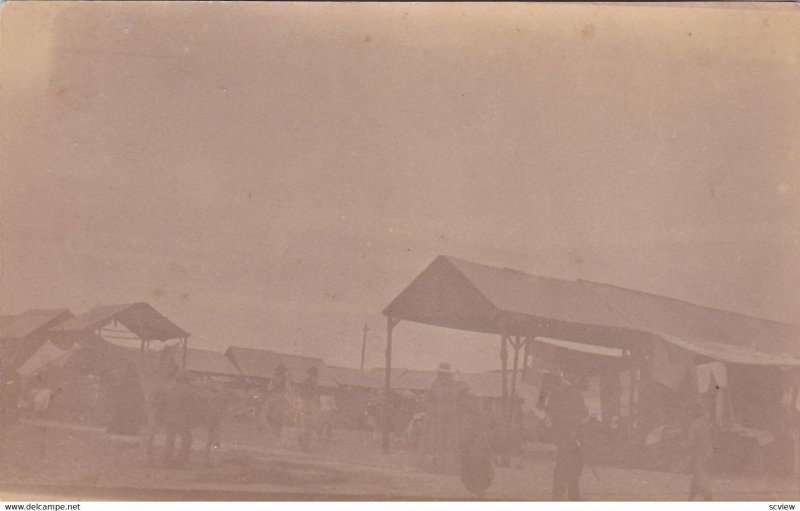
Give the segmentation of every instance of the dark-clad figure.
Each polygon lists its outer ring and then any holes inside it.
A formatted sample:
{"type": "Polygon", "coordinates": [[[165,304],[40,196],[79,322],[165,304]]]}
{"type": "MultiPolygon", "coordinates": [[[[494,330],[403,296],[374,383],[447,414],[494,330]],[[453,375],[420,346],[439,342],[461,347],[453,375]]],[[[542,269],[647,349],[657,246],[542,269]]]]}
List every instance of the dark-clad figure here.
{"type": "Polygon", "coordinates": [[[693,501],[699,497],[708,501],[712,500],[709,479],[709,469],[713,456],[713,438],[712,426],[707,409],[702,403],[697,403],[693,406],[691,422],[688,431],[689,446],[691,455],[690,461],[692,474],[689,491],[689,500],[693,501]]]}
{"type": "Polygon", "coordinates": [[[114,394],[113,413],[111,422],[108,428],[109,433],[128,435],[138,435],[146,419],[145,410],[145,397],[140,378],[134,363],[128,363],[125,371],[117,383],[114,394]]]}
{"type": "Polygon", "coordinates": [[[301,415],[301,432],[298,438],[301,448],[306,451],[310,450],[310,442],[312,434],[315,430],[321,413],[321,407],[320,392],[318,380],[318,372],[317,368],[312,366],[307,371],[307,377],[301,384],[299,388],[299,395],[303,404],[303,409],[301,415]]]}
{"type": "Polygon", "coordinates": [[[287,373],[288,371],[284,364],[280,363],[276,368],[273,373],[271,380],[271,390],[273,393],[285,396],[285,394],[287,387],[287,373]]]}
{"type": "Polygon", "coordinates": [[[481,412],[477,398],[467,392],[462,392],[462,398],[461,443],[460,447],[461,465],[461,481],[467,490],[479,498],[483,498],[494,479],[494,451],[491,444],[489,422],[487,417],[481,412]]]}
{"type": "Polygon", "coordinates": [[[271,387],[268,396],[267,421],[270,425],[278,437],[280,437],[284,426],[287,422],[288,408],[287,395],[286,397],[288,379],[287,378],[288,371],[284,364],[279,364],[274,371],[271,380],[271,387]]]}
{"type": "Polygon", "coordinates": [[[553,480],[553,500],[567,500],[576,501],[581,499],[580,488],[580,479],[585,463],[584,456],[579,437],[579,431],[582,423],[588,416],[588,409],[585,404],[580,386],[581,375],[571,370],[564,373],[561,381],[552,391],[548,401],[548,413],[552,422],[553,439],[557,449],[557,454],[553,480]]]}
{"type": "Polygon", "coordinates": [[[420,444],[423,468],[439,473],[457,474],[459,470],[459,458],[458,454],[459,432],[458,397],[461,387],[452,377],[450,363],[442,362],[439,366],[436,378],[429,389],[426,400],[426,420],[420,444]]]}

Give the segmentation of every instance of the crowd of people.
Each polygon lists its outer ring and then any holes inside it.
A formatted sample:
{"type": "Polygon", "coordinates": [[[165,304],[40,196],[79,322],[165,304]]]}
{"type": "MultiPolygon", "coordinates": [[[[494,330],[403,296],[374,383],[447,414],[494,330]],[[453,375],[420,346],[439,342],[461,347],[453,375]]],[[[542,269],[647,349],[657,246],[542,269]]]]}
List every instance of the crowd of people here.
{"type": "MultiPolygon", "coordinates": [[[[438,367],[435,379],[423,397],[415,399],[413,408],[403,409],[409,443],[418,451],[418,468],[430,472],[458,476],[466,489],[477,497],[484,496],[496,477],[495,467],[508,459],[511,440],[511,412],[484,409],[479,398],[471,394],[468,387],[454,378],[450,364],[442,362],[438,367]]],[[[537,404],[541,410],[555,448],[551,496],[553,500],[581,500],[580,482],[588,459],[582,436],[590,414],[583,397],[585,378],[579,372],[566,368],[537,404]]],[[[275,369],[269,384],[254,401],[260,430],[267,423],[279,438],[287,425],[296,426],[297,443],[302,450],[310,451],[313,437],[331,439],[331,414],[334,409],[320,389],[318,369],[310,366],[302,383],[292,385],[287,368],[281,364],[275,369]]],[[[147,398],[136,364],[129,363],[118,378],[110,374],[102,375],[102,392],[98,390],[98,399],[108,406],[106,422],[109,434],[139,435],[147,421],[147,398]]],[[[690,454],[690,474],[689,499],[711,499],[709,476],[713,452],[713,425],[706,407],[699,403],[690,407],[691,416],[687,422],[684,446],[690,454]]],[[[380,431],[385,407],[376,399],[371,399],[367,406],[367,416],[373,420],[373,433],[380,431]]],[[[172,379],[178,381],[183,373],[173,366],[172,379]]]]}
{"type": "MultiPolygon", "coordinates": [[[[495,465],[507,456],[510,440],[510,415],[498,418],[479,406],[478,399],[470,394],[468,389],[453,378],[449,364],[444,362],[439,365],[436,378],[425,396],[425,419],[419,444],[420,466],[423,470],[445,474],[458,474],[466,489],[477,497],[483,497],[495,478],[495,465]]],[[[540,403],[550,438],[556,449],[552,480],[551,499],[578,501],[584,499],[579,486],[588,460],[583,438],[591,417],[584,396],[586,378],[579,372],[567,367],[559,376],[557,383],[550,388],[540,403]]],[[[689,470],[691,474],[688,497],[691,501],[700,498],[711,501],[709,474],[713,451],[712,423],[705,407],[699,402],[691,405],[684,446],[689,452],[689,470]]]]}

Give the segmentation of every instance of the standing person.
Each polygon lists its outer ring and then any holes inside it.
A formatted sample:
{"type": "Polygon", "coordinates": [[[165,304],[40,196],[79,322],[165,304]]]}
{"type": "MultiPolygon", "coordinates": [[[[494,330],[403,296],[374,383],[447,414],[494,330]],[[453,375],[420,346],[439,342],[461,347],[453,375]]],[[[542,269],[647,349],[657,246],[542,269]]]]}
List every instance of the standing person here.
{"type": "Polygon", "coordinates": [[[477,398],[468,392],[462,394],[463,404],[462,423],[460,443],[461,469],[460,478],[466,489],[478,498],[483,498],[494,479],[494,451],[491,444],[489,423],[481,411],[477,398]]]}
{"type": "Polygon", "coordinates": [[[580,489],[580,479],[585,462],[579,436],[581,423],[588,417],[588,409],[582,396],[581,375],[574,370],[568,370],[562,376],[561,381],[552,391],[548,399],[548,412],[552,425],[553,437],[557,450],[557,454],[553,480],[553,500],[569,500],[574,501],[581,500],[580,489]]]}
{"type": "Polygon", "coordinates": [[[691,420],[688,431],[689,446],[691,455],[690,459],[692,474],[689,490],[689,500],[693,501],[700,497],[708,501],[712,500],[709,482],[709,468],[713,455],[712,425],[710,420],[708,411],[702,403],[698,402],[693,407],[691,420]]]}
{"type": "Polygon", "coordinates": [[[371,437],[373,442],[379,442],[380,440],[381,425],[383,418],[383,407],[377,396],[374,395],[370,397],[365,410],[366,423],[367,427],[371,432],[371,437]]]}
{"type": "Polygon", "coordinates": [[[426,402],[427,407],[425,426],[420,444],[423,464],[425,468],[431,469],[438,473],[458,473],[458,444],[459,440],[458,397],[460,387],[452,377],[450,363],[442,362],[438,366],[437,375],[428,392],[426,402]]]}
{"type": "Polygon", "coordinates": [[[275,369],[272,376],[271,381],[271,391],[275,394],[284,396],[287,388],[287,373],[288,371],[284,364],[280,363],[275,369]]]}
{"type": "Polygon", "coordinates": [[[133,362],[126,366],[125,372],[121,377],[117,384],[114,400],[114,409],[112,422],[108,429],[109,433],[128,435],[138,435],[141,427],[145,421],[145,398],[139,375],[133,362]]]}
{"type": "Polygon", "coordinates": [[[321,406],[320,393],[317,368],[312,366],[307,371],[307,376],[300,386],[300,396],[303,406],[301,417],[301,432],[298,439],[302,449],[308,451],[310,448],[310,440],[320,415],[321,406]]]}
{"type": "Polygon", "coordinates": [[[267,414],[267,420],[280,440],[283,428],[286,422],[288,404],[286,395],[287,387],[287,368],[281,363],[276,368],[271,379],[271,387],[269,391],[267,414]]]}

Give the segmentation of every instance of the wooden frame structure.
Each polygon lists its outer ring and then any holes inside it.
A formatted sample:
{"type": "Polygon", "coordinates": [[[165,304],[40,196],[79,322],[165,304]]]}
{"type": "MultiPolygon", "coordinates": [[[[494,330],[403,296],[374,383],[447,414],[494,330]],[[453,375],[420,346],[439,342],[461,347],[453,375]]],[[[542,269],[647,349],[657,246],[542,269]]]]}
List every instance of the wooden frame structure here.
{"type": "Polygon", "coordinates": [[[139,341],[142,355],[146,352],[150,342],[155,340],[164,342],[173,339],[177,339],[182,352],[181,366],[185,369],[188,344],[189,333],[178,326],[145,302],[129,304],[101,306],[75,317],[71,318],[60,324],[51,332],[55,335],[64,336],[79,336],[83,334],[90,333],[98,337],[129,341],[139,341]],[[125,330],[118,330],[119,325],[123,326],[125,330]]]}
{"type": "MultiPolygon", "coordinates": [[[[572,281],[535,276],[514,270],[493,267],[440,255],[382,311],[387,320],[385,379],[384,391],[387,399],[391,392],[391,368],[394,330],[401,321],[405,321],[499,336],[499,345],[504,408],[508,412],[509,398],[515,394],[520,350],[524,352],[523,373],[526,369],[532,345],[539,336],[594,346],[621,349],[629,362],[632,378],[629,409],[634,418],[636,363],[650,350],[654,340],[684,343],[682,347],[699,354],[713,353],[721,360],[729,359],[774,365],[793,366],[800,365],[800,327],[732,313],[655,295],[587,281],[572,281]],[[514,349],[510,385],[508,379],[508,344],[514,349]]],[[[390,448],[389,400],[385,399],[382,446],[385,453],[390,448]]]]}

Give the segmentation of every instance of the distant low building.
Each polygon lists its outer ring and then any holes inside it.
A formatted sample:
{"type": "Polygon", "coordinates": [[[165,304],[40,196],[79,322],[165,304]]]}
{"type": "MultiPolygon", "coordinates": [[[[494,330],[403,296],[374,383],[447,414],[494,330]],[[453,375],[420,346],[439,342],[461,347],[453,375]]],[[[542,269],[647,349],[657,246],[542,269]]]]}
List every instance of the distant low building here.
{"type": "MultiPolygon", "coordinates": [[[[222,352],[217,351],[193,348],[187,348],[185,370],[206,380],[216,381],[235,382],[241,380],[243,377],[231,360],[222,352]]],[[[180,353],[176,353],[177,357],[180,357],[180,353]]]]}
{"type": "Polygon", "coordinates": [[[240,374],[251,382],[256,382],[260,384],[270,384],[277,368],[282,364],[287,370],[291,385],[298,385],[304,381],[308,374],[309,368],[313,367],[317,369],[320,386],[331,390],[337,386],[336,381],[325,370],[325,365],[322,359],[298,355],[282,353],[271,350],[234,346],[230,346],[225,352],[225,356],[229,359],[240,374]]]}

